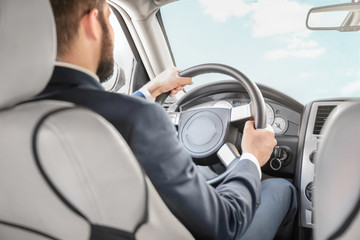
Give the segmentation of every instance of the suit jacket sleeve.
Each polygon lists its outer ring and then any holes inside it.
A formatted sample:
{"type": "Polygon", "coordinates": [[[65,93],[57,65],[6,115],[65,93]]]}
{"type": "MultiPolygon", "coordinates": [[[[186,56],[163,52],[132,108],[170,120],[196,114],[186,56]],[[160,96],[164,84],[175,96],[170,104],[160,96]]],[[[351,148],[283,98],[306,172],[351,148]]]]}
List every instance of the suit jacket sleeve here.
{"type": "Polygon", "coordinates": [[[255,212],[257,204],[260,200],[260,182],[257,167],[249,160],[245,159],[238,162],[235,168],[216,189],[208,185],[204,179],[197,170],[190,156],[176,137],[175,129],[164,110],[155,104],[144,104],[133,117],[133,124],[129,143],[135,155],[164,201],[173,213],[189,230],[196,239],[236,239],[244,233],[251,222],[255,212]]]}

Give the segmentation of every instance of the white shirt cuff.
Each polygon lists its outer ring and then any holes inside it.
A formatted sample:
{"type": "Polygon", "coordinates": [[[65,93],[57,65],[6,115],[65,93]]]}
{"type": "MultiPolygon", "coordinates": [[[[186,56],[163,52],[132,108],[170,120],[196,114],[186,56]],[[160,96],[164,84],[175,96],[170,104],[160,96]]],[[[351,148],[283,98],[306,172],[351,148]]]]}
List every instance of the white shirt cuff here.
{"type": "Polygon", "coordinates": [[[257,159],[253,154],[249,153],[245,153],[241,155],[240,160],[240,161],[244,159],[248,159],[249,160],[255,164],[259,173],[260,180],[261,180],[262,174],[260,166],[258,161],[257,160],[257,159]]]}
{"type": "Polygon", "coordinates": [[[145,97],[146,101],[153,103],[155,102],[155,98],[152,97],[152,96],[148,90],[149,89],[147,89],[143,87],[144,88],[141,88],[137,91],[140,91],[145,97]]]}

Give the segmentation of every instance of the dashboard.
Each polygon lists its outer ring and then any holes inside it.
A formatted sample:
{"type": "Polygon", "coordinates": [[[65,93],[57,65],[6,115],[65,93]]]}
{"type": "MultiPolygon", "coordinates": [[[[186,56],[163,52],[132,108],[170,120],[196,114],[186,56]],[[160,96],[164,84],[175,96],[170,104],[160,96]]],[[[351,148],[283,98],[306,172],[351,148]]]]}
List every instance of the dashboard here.
{"type": "MultiPolygon", "coordinates": [[[[270,160],[262,169],[265,174],[276,177],[282,177],[290,179],[294,179],[300,130],[301,119],[304,106],[286,95],[276,90],[260,84],[257,84],[265,100],[267,117],[266,122],[273,127],[276,134],[276,139],[278,143],[277,157],[274,152],[270,160]]],[[[206,108],[232,108],[250,104],[250,98],[245,89],[237,82],[229,80],[218,83],[211,83],[204,87],[199,88],[195,91],[190,91],[181,99],[176,103],[172,105],[168,108],[168,112],[184,112],[197,109],[206,108]]],[[[232,124],[239,129],[239,136],[234,145],[241,150],[242,125],[232,124]]]]}
{"type": "MultiPolygon", "coordinates": [[[[272,126],[274,130],[276,135],[296,135],[299,127],[300,118],[299,114],[294,113],[292,110],[282,106],[281,105],[270,100],[267,100],[265,105],[266,107],[266,123],[271,126],[272,126]]],[[[222,100],[209,101],[205,103],[192,107],[185,109],[190,110],[204,108],[230,108],[244,105],[249,103],[251,100],[242,99],[238,99],[234,98],[226,99],[226,95],[222,96],[224,97],[220,97],[222,100]]]]}
{"type": "MultiPolygon", "coordinates": [[[[263,179],[274,177],[280,177],[288,180],[293,183],[298,193],[298,217],[296,221],[297,230],[304,239],[311,239],[313,234],[314,222],[313,194],[317,152],[323,141],[325,136],[322,135],[322,129],[325,124],[330,114],[336,114],[341,108],[342,104],[349,101],[359,101],[360,98],[350,98],[326,99],[314,101],[307,104],[305,106],[288,96],[275,89],[259,84],[257,84],[263,96],[266,107],[266,122],[274,128],[277,144],[268,162],[262,167],[263,179]]],[[[251,101],[249,96],[245,89],[239,83],[232,81],[224,81],[217,83],[209,83],[208,85],[195,88],[187,93],[177,101],[168,107],[169,117],[172,113],[181,112],[185,112],[193,110],[203,112],[196,109],[206,108],[215,111],[222,109],[221,111],[230,110],[230,114],[235,109],[244,109],[243,112],[248,112],[246,106],[251,106],[251,101]]],[[[221,175],[226,169],[226,163],[222,164],[218,159],[218,163],[206,166],[197,165],[198,169],[209,183],[221,175]]],[[[239,137],[235,142],[231,142],[240,153],[241,151],[241,142],[243,125],[231,121],[231,125],[237,129],[239,137]]],[[[253,115],[245,114],[243,115],[249,118],[242,118],[242,124],[253,115]]]]}
{"type": "MultiPolygon", "coordinates": [[[[258,84],[258,86],[265,100],[267,117],[266,122],[273,127],[276,134],[277,145],[278,151],[274,150],[273,154],[266,165],[262,167],[262,172],[271,177],[280,177],[285,178],[293,182],[299,193],[299,226],[306,229],[310,229],[314,227],[312,201],[313,183],[315,174],[316,154],[323,137],[321,131],[330,113],[335,113],[340,105],[345,102],[354,99],[330,99],[314,101],[304,106],[288,96],[274,89],[258,84]],[[277,162],[272,161],[274,158],[281,159],[277,162]]],[[[237,83],[230,81],[221,82],[221,90],[217,89],[220,85],[215,84],[211,84],[202,89],[197,90],[194,94],[190,92],[187,95],[193,95],[187,99],[178,101],[177,104],[170,106],[169,111],[185,111],[203,108],[231,108],[249,104],[250,99],[244,88],[237,83]]],[[[201,171],[206,175],[214,177],[201,167],[201,171]]],[[[240,132],[242,126],[237,126],[240,132]]],[[[216,168],[211,170],[216,172],[216,168]]]]}

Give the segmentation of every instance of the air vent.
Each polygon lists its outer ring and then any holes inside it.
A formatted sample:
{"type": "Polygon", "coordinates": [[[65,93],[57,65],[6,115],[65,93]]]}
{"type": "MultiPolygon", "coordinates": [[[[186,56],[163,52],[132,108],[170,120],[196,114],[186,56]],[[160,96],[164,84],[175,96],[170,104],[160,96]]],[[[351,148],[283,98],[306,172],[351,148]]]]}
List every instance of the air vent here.
{"type": "Polygon", "coordinates": [[[319,135],[324,124],[326,120],[331,112],[336,106],[334,105],[329,105],[327,106],[318,106],[316,118],[313,133],[315,135],[319,135]]]}

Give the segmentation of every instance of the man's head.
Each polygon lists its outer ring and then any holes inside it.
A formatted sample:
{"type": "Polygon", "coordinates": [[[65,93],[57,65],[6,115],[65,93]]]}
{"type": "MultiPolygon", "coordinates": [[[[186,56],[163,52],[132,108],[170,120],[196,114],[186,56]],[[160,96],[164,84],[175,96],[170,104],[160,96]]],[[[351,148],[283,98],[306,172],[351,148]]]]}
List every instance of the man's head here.
{"type": "Polygon", "coordinates": [[[97,73],[101,81],[104,81],[112,75],[114,62],[113,55],[114,40],[112,27],[109,22],[110,10],[108,5],[105,0],[50,0],[54,13],[57,31],[57,37],[58,47],[57,52],[58,60],[65,61],[75,64],[82,65],[97,73]]]}

